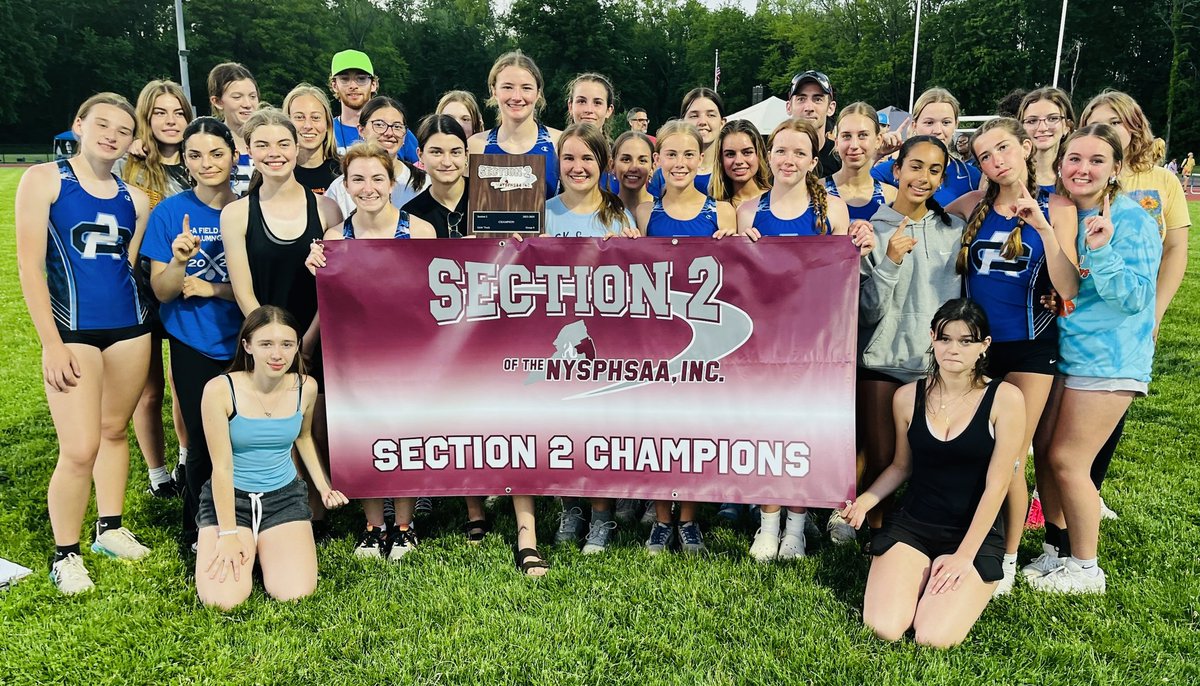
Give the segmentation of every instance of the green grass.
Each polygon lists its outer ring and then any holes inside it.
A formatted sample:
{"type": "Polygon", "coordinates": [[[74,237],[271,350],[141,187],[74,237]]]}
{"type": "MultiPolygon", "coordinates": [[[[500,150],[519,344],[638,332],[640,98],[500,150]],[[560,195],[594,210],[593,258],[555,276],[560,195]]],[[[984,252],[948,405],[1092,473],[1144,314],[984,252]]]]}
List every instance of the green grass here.
{"type": "MultiPolygon", "coordinates": [[[[547,683],[958,684],[1194,684],[1200,681],[1195,655],[1200,647],[1200,584],[1197,567],[1200,479],[1197,475],[1200,395],[1194,370],[1200,358],[1192,333],[1200,326],[1200,290],[1193,267],[1162,331],[1152,394],[1136,403],[1106,488],[1106,500],[1122,517],[1103,526],[1101,551],[1110,591],[1102,598],[1051,598],[1032,594],[1024,585],[989,607],[965,644],[946,653],[877,641],[861,626],[861,601],[868,563],[855,551],[822,547],[803,562],[766,566],[748,560],[746,534],[713,529],[708,558],[646,557],[640,546],[645,531],[622,532],[611,555],[584,559],[576,550],[550,549],[551,574],[538,582],[520,577],[511,566],[512,512],[498,512],[499,533],[477,549],[467,545],[457,528],[464,515],[457,501],[440,500],[431,535],[402,565],[355,560],[349,532],[359,521],[353,505],[336,520],[346,537],[321,552],[321,582],[315,595],[294,605],[271,602],[258,590],[244,606],[224,615],[201,607],[175,543],[181,506],[143,496],[145,472],[135,447],[126,519],[155,553],[136,567],[85,555],[98,591],[75,598],[60,597],[45,577],[52,543],[44,492],[56,458],[56,441],[40,384],[39,349],[20,294],[15,269],[12,204],[20,169],[0,169],[0,385],[0,555],[37,571],[0,597],[0,684],[49,683],[547,683]]],[[[542,504],[541,538],[552,535],[549,502],[542,504]]],[[[1038,552],[1040,540],[1029,535],[1021,548],[1023,561],[1038,552]]],[[[1200,203],[1192,203],[1192,220],[1200,225],[1200,203]]]]}

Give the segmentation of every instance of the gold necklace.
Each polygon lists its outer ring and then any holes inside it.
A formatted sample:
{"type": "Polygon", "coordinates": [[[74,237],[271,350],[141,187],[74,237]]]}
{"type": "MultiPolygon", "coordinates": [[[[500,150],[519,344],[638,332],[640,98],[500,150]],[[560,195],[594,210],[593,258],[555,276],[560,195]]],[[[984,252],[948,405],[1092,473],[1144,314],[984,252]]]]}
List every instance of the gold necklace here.
{"type": "MultiPolygon", "coordinates": [[[[263,397],[258,390],[252,379],[250,380],[252,391],[260,405],[260,407],[267,418],[272,418],[274,414],[270,411],[268,411],[263,399],[263,397]]],[[[269,396],[277,391],[278,387],[282,385],[282,380],[276,384],[276,389],[269,391],[267,395],[269,396]]],[[[277,404],[278,398],[274,398],[274,404],[277,404]]]]}

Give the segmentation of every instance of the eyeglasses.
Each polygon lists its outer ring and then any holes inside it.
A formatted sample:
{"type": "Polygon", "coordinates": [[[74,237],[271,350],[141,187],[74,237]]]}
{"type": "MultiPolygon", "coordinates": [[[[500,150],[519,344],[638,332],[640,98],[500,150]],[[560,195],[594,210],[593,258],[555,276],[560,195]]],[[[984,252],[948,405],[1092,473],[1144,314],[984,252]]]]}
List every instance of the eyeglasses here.
{"type": "Polygon", "coordinates": [[[389,123],[380,119],[376,119],[368,122],[371,126],[372,130],[379,134],[383,134],[390,129],[397,137],[403,137],[406,131],[406,127],[404,123],[400,122],[389,123]]]}
{"type": "Polygon", "coordinates": [[[447,222],[448,234],[450,238],[465,238],[458,228],[461,223],[465,213],[455,211],[447,213],[447,222]]]}
{"type": "Polygon", "coordinates": [[[1056,126],[1063,121],[1065,117],[1056,114],[1043,117],[1028,117],[1021,121],[1025,128],[1034,128],[1044,123],[1050,126],[1056,126]]]}
{"type": "Polygon", "coordinates": [[[632,123],[648,123],[648,118],[635,118],[628,120],[632,123]]]}
{"type": "Polygon", "coordinates": [[[374,78],[373,76],[365,74],[352,75],[346,74],[340,74],[334,77],[337,83],[344,86],[352,83],[364,87],[370,85],[374,78]]]}

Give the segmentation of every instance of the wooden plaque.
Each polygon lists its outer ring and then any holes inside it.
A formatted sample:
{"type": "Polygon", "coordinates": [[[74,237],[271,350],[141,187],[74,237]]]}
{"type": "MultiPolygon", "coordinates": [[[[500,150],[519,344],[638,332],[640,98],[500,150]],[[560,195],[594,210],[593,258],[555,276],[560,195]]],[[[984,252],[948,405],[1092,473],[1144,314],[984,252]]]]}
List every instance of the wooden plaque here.
{"type": "Polygon", "coordinates": [[[544,222],[546,158],[542,155],[472,154],[469,161],[469,174],[467,224],[468,233],[489,237],[510,236],[515,233],[533,235],[542,234],[544,222]]]}

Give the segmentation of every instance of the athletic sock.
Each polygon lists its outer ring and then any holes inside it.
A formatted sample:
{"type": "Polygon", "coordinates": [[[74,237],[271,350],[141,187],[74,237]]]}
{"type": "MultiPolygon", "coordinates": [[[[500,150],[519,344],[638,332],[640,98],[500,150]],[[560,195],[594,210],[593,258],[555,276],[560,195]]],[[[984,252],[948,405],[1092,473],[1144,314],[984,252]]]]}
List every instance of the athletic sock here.
{"type": "Polygon", "coordinates": [[[51,564],[56,563],[64,559],[70,554],[81,555],[80,548],[80,543],[62,546],[56,546],[56,548],[51,564]]]}
{"type": "Polygon", "coordinates": [[[1098,558],[1082,559],[1072,556],[1071,555],[1071,560],[1081,568],[1086,573],[1091,576],[1099,575],[1098,558]]]}
{"type": "Polygon", "coordinates": [[[782,509],[774,512],[761,511],[760,527],[763,533],[770,534],[778,536],[780,529],[780,524],[782,509]]]}
{"type": "Polygon", "coordinates": [[[1061,543],[1062,535],[1062,530],[1056,525],[1048,521],[1045,522],[1044,545],[1057,549],[1061,543]]]}
{"type": "Polygon", "coordinates": [[[103,516],[99,517],[96,526],[96,531],[97,537],[107,531],[121,528],[122,524],[122,515],[116,515],[114,516],[103,516]]]}
{"type": "Polygon", "coordinates": [[[1015,553],[1009,554],[1007,553],[1003,555],[1002,562],[1003,566],[1015,566],[1017,559],[1017,554],[1015,553]]]}
{"type": "Polygon", "coordinates": [[[785,526],[785,535],[803,536],[804,531],[804,526],[807,513],[797,513],[789,511],[785,526]]]}
{"type": "Polygon", "coordinates": [[[156,467],[148,469],[148,477],[152,486],[156,488],[161,485],[171,480],[170,474],[165,466],[156,467]]]}
{"type": "Polygon", "coordinates": [[[1060,528],[1060,535],[1061,539],[1058,548],[1058,553],[1060,557],[1069,557],[1072,555],[1068,529],[1064,528],[1060,528]]]}
{"type": "Polygon", "coordinates": [[[179,450],[178,459],[178,464],[182,465],[186,464],[188,453],[188,448],[180,446],[179,450]]]}

